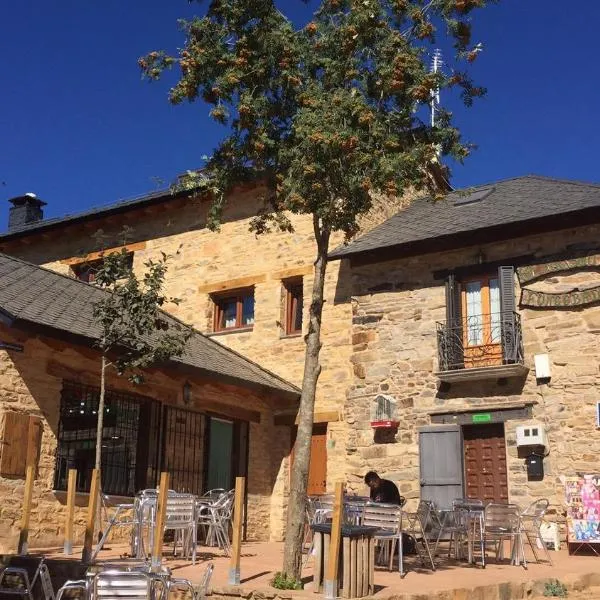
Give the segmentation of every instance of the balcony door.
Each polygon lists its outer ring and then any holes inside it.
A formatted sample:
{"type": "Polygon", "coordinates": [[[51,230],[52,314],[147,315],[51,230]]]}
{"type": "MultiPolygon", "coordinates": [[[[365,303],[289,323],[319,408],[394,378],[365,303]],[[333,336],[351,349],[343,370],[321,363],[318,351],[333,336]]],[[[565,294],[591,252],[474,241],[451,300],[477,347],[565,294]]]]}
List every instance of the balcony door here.
{"type": "Polygon", "coordinates": [[[499,281],[498,276],[492,277],[481,277],[464,281],[462,285],[461,298],[463,319],[464,323],[463,330],[464,358],[465,367],[478,367],[502,364],[501,327],[501,306],[499,281]]]}
{"type": "Polygon", "coordinates": [[[451,273],[446,280],[446,322],[438,332],[438,347],[442,370],[483,367],[515,363],[522,354],[521,342],[514,287],[514,268],[510,266],[500,266],[496,272],[483,274],[481,270],[475,271],[469,268],[469,274],[451,273]]]}

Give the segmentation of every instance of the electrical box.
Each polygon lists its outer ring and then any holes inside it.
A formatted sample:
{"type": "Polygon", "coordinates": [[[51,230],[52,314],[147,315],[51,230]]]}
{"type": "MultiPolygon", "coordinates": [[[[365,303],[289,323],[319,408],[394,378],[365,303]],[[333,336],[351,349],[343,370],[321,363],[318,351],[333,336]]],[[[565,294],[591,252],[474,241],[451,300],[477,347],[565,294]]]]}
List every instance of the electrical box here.
{"type": "Polygon", "coordinates": [[[541,446],[548,447],[545,429],[542,424],[537,423],[535,424],[519,426],[516,428],[517,447],[528,446],[541,446]]]}
{"type": "Polygon", "coordinates": [[[540,380],[540,379],[544,380],[552,378],[551,377],[550,362],[548,354],[538,354],[534,356],[534,361],[535,373],[536,379],[540,380]]]}

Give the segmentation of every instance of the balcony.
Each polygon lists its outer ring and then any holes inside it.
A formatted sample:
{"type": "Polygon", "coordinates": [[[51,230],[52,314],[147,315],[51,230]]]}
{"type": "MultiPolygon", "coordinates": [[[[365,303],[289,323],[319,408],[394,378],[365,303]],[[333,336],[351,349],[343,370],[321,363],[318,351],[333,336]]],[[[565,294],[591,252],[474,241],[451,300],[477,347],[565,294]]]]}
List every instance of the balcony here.
{"type": "Polygon", "coordinates": [[[524,364],[524,356],[520,315],[515,312],[508,311],[491,314],[471,316],[446,322],[436,322],[439,371],[434,374],[441,380],[448,383],[462,381],[489,379],[500,379],[514,377],[524,377],[529,370],[524,364]]]}

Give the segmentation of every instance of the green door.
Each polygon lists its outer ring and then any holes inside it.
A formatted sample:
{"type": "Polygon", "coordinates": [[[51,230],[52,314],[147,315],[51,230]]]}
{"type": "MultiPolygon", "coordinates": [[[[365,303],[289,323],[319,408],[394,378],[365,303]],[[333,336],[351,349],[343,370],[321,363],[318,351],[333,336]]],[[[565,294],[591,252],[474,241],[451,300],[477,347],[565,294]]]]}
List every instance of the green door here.
{"type": "Polygon", "coordinates": [[[210,418],[210,434],[208,460],[207,490],[218,488],[230,489],[232,485],[232,463],[234,426],[233,422],[214,418],[210,418]]]}

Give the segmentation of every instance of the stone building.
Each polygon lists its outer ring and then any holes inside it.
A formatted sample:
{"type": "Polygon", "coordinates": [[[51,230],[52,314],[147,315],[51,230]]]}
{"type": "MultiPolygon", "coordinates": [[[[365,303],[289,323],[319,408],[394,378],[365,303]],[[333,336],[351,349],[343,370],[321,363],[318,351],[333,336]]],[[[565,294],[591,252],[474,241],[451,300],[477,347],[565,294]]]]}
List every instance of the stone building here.
{"type": "MultiPolygon", "coordinates": [[[[275,426],[274,415],[298,406],[299,388],[196,331],[188,342],[184,355],[156,368],[146,370],[144,383],[135,385],[108,369],[102,447],[102,491],[114,497],[131,497],[137,490],[156,486],[160,469],[170,472],[172,488],[201,494],[205,488],[228,487],[234,476],[247,476],[247,535],[253,539],[265,539],[282,528],[283,495],[276,491],[282,484],[281,466],[289,452],[290,426],[275,426]]],[[[0,551],[15,551],[19,535],[26,465],[33,464],[36,471],[30,527],[30,544],[35,547],[63,545],[67,473],[72,467],[78,470],[75,527],[78,542],[82,539],[91,474],[94,465],[100,374],[100,356],[94,345],[100,334],[93,318],[93,306],[106,292],[71,278],[0,253],[0,434],[2,441],[0,460],[0,551]]]]}
{"type": "Polygon", "coordinates": [[[348,388],[344,414],[350,426],[346,450],[349,472],[360,473],[371,467],[398,481],[403,494],[410,498],[427,497],[446,507],[453,498],[465,495],[491,501],[512,501],[524,505],[534,498],[547,497],[559,513],[564,503],[563,476],[599,472],[600,435],[600,186],[528,176],[452,193],[440,201],[420,199],[358,240],[331,253],[331,259],[350,262],[352,305],[353,381],[348,388]]]}

